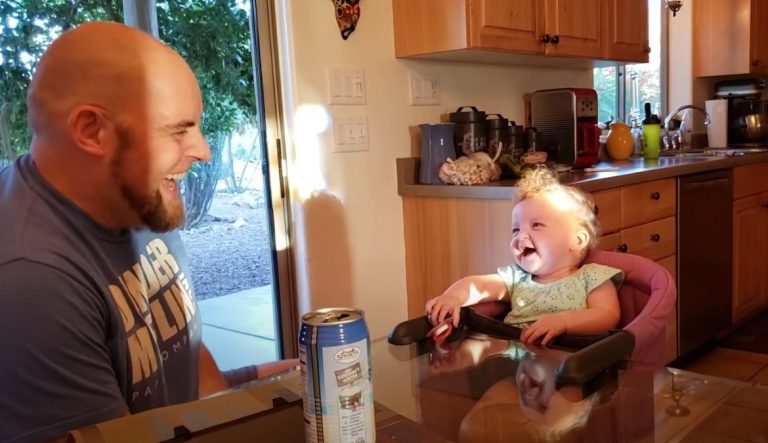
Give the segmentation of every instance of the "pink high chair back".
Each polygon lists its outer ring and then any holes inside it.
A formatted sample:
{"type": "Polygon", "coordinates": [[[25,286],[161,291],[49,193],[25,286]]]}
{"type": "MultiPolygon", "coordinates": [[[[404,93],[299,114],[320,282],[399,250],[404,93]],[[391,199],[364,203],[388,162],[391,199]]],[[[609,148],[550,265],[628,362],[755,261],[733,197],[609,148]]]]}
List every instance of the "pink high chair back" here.
{"type": "Polygon", "coordinates": [[[674,309],[676,298],[676,284],[669,272],[659,264],[646,258],[630,254],[604,251],[594,251],[585,261],[622,269],[625,274],[625,282],[618,292],[621,311],[620,327],[632,333],[635,338],[635,347],[630,360],[657,365],[664,365],[666,353],[666,328],[669,317],[674,309]]]}

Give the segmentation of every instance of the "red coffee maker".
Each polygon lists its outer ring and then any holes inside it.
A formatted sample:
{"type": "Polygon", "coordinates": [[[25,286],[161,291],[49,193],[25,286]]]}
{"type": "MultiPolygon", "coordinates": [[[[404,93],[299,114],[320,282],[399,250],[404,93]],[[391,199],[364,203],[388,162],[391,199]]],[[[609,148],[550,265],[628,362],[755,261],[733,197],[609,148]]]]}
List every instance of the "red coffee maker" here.
{"type": "Polygon", "coordinates": [[[576,168],[590,167],[599,161],[599,139],[600,131],[597,125],[598,100],[596,90],[585,88],[563,88],[557,89],[535,91],[531,96],[531,125],[537,129],[538,135],[539,149],[547,152],[547,159],[560,164],[570,165],[576,168]]]}

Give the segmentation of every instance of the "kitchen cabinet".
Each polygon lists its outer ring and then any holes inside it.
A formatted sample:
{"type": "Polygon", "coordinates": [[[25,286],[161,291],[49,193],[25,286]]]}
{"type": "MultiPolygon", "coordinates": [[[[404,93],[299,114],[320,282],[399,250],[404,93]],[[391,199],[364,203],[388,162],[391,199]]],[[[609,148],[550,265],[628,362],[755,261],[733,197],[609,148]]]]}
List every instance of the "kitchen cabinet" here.
{"type": "Polygon", "coordinates": [[[704,1],[691,2],[693,17],[692,35],[693,43],[693,74],[701,77],[710,76],[753,74],[768,74],[768,3],[764,0],[708,0],[704,1]]]}
{"type": "Polygon", "coordinates": [[[768,183],[764,178],[768,172],[768,162],[734,168],[734,192],[733,212],[733,289],[732,312],[734,323],[745,319],[765,306],[768,299],[768,243],[768,183]]]}
{"type": "Polygon", "coordinates": [[[650,48],[648,38],[648,4],[646,0],[604,0],[603,5],[603,58],[611,60],[645,63],[649,60],[650,48]]]}
{"type": "MultiPolygon", "coordinates": [[[[676,247],[677,243],[676,228],[676,214],[677,202],[676,184],[674,179],[663,179],[591,193],[596,208],[597,216],[603,233],[599,241],[598,249],[603,250],[625,252],[645,257],[655,261],[668,270],[676,282],[676,247]]],[[[670,362],[678,358],[678,337],[677,304],[667,320],[666,333],[666,362],[670,362]]]]}
{"type": "Polygon", "coordinates": [[[646,0],[621,1],[617,0],[393,0],[393,11],[395,42],[395,53],[397,57],[441,56],[456,55],[458,59],[472,59],[474,55],[491,51],[498,53],[571,57],[581,59],[601,59],[612,55],[621,60],[647,61],[647,11],[642,21],[622,15],[647,10],[646,0]]]}

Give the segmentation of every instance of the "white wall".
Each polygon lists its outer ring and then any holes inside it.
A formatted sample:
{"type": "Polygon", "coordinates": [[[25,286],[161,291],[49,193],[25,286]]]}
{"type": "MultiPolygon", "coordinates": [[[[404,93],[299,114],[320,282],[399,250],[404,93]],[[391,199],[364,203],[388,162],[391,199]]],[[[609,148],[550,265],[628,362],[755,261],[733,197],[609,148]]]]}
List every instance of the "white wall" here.
{"type": "Polygon", "coordinates": [[[383,337],[396,323],[406,319],[406,298],[402,208],[396,185],[396,158],[412,156],[409,126],[439,121],[441,114],[454,111],[459,105],[474,105],[487,112],[500,112],[506,117],[523,124],[523,94],[539,89],[559,87],[592,87],[592,70],[566,70],[406,60],[395,59],[391,0],[362,0],[359,27],[346,41],[341,38],[335,21],[333,4],[330,0],[310,1],[281,0],[278,8],[283,96],[290,161],[289,176],[293,188],[294,244],[301,311],[332,305],[351,305],[365,310],[372,338],[383,337]],[[318,104],[334,118],[354,114],[366,114],[368,119],[370,151],[334,154],[331,130],[314,135],[311,122],[294,114],[306,104],[318,104]],[[367,104],[356,106],[328,105],[326,72],[329,67],[356,67],[364,70],[367,84],[367,104]],[[408,70],[439,75],[442,85],[442,102],[440,106],[408,106],[408,70]]]}

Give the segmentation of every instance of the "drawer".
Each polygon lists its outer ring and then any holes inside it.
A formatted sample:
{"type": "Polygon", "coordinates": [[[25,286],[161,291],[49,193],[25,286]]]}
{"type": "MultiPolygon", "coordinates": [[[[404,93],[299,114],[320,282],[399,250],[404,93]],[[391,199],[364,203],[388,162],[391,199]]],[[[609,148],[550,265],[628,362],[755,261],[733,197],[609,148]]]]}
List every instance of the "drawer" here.
{"type": "Polygon", "coordinates": [[[675,179],[666,179],[622,187],[622,212],[621,223],[622,227],[636,226],[649,221],[662,219],[676,214],[676,184],[675,179]]]}
{"type": "Polygon", "coordinates": [[[621,219],[622,195],[621,188],[617,188],[608,190],[591,193],[595,206],[595,212],[600,225],[600,232],[605,233],[618,232],[621,228],[621,219]]]}
{"type": "Polygon", "coordinates": [[[736,199],[768,191],[768,178],[768,163],[759,163],[750,165],[735,167],[733,170],[733,198],[736,199]]]}
{"type": "Polygon", "coordinates": [[[600,236],[596,250],[612,251],[617,251],[619,246],[622,242],[621,233],[617,231],[616,233],[608,234],[600,236]]]}
{"type": "Polygon", "coordinates": [[[667,257],[676,253],[676,235],[675,216],[648,223],[635,227],[622,230],[621,235],[622,245],[619,246],[621,251],[642,256],[654,260],[658,260],[667,257]]]}

